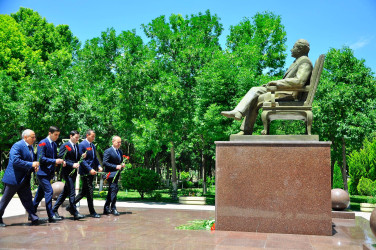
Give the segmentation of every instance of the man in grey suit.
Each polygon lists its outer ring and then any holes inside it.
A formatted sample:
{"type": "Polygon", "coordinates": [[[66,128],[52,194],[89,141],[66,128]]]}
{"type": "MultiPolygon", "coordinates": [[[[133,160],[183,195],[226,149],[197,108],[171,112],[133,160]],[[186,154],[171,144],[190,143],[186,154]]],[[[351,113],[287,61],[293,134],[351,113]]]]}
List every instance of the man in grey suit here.
{"type": "Polygon", "coordinates": [[[313,69],[312,63],[308,57],[310,46],[308,42],[303,39],[299,39],[294,45],[291,51],[291,56],[296,59],[284,75],[283,79],[275,81],[272,81],[260,87],[252,87],[235,108],[231,111],[224,111],[220,113],[226,117],[231,118],[236,120],[240,120],[245,117],[241,126],[239,134],[252,134],[254,125],[258,114],[258,109],[261,107],[262,103],[270,101],[271,95],[267,91],[267,86],[277,86],[277,90],[279,89],[284,91],[276,91],[276,98],[279,100],[295,100],[299,97],[297,91],[289,91],[289,88],[300,88],[309,84],[309,80],[313,69]]]}

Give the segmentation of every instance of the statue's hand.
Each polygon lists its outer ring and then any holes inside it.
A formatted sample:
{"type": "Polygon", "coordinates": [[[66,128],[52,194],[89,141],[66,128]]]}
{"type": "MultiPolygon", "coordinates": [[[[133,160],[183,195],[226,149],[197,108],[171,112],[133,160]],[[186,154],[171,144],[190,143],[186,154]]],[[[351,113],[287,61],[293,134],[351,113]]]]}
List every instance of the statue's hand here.
{"type": "Polygon", "coordinates": [[[272,81],[267,84],[269,86],[277,86],[278,85],[278,81],[272,81]]]}

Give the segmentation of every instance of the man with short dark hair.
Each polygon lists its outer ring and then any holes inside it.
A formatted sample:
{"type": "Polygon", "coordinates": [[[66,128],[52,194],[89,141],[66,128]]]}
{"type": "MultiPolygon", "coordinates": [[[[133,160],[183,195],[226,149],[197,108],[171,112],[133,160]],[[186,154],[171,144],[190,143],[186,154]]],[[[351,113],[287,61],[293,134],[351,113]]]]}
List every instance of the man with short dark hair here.
{"type": "Polygon", "coordinates": [[[51,184],[51,179],[53,178],[55,169],[55,165],[63,164],[63,167],[65,167],[65,162],[63,159],[57,158],[57,146],[55,142],[59,137],[60,133],[59,127],[53,126],[49,127],[49,135],[45,139],[41,140],[38,146],[37,152],[37,156],[40,162],[40,168],[37,175],[39,181],[39,185],[33,203],[36,212],[39,204],[43,197],[45,198],[46,208],[49,222],[56,222],[62,218],[56,217],[52,209],[52,202],[53,190],[51,184]]]}
{"type": "Polygon", "coordinates": [[[260,106],[265,102],[270,101],[271,95],[267,91],[267,86],[277,86],[276,98],[280,100],[293,100],[298,99],[298,95],[297,91],[289,91],[289,88],[301,88],[309,84],[309,82],[313,67],[308,55],[310,48],[309,42],[303,39],[299,39],[294,45],[291,51],[291,56],[296,59],[287,71],[282,79],[270,82],[260,87],[252,87],[232,111],[222,111],[221,114],[228,118],[232,118],[236,120],[240,120],[245,117],[241,126],[241,130],[239,134],[243,134],[247,135],[252,134],[255,121],[257,117],[260,106]],[[278,90],[282,88],[282,91],[278,90]]]}
{"type": "Polygon", "coordinates": [[[65,154],[66,168],[65,166],[62,170],[63,179],[65,180],[64,190],[58,197],[53,209],[55,216],[59,218],[58,209],[63,203],[67,196],[69,196],[69,212],[74,216],[74,220],[78,220],[85,217],[77,211],[75,203],[74,204],[75,198],[75,182],[77,175],[77,170],[74,170],[79,168],[79,162],[80,156],[77,144],[78,140],[79,142],[80,135],[78,131],[74,130],[70,132],[70,137],[69,141],[61,145],[58,156],[59,158],[63,158],[65,154]]]}
{"type": "Polygon", "coordinates": [[[100,218],[100,215],[96,213],[93,203],[93,184],[94,176],[97,172],[102,172],[102,168],[100,165],[96,155],[96,149],[93,143],[95,139],[95,132],[92,130],[88,130],[86,133],[86,139],[82,141],[79,145],[79,150],[80,156],[86,152],[86,157],[81,163],[79,167],[79,172],[82,177],[82,188],[81,192],[77,195],[75,199],[75,203],[79,202],[83,197],[87,197],[87,201],[89,210],[91,216],[95,218],[100,218]]]}
{"type": "Polygon", "coordinates": [[[112,141],[112,146],[105,150],[103,158],[103,165],[106,172],[110,172],[107,178],[109,188],[106,200],[104,207],[104,211],[103,214],[107,215],[111,213],[117,216],[120,215],[116,208],[116,203],[118,190],[119,190],[118,186],[118,182],[120,175],[116,173],[126,166],[122,164],[123,158],[122,151],[120,150],[121,142],[121,138],[118,136],[113,136],[112,141]]]}
{"type": "Polygon", "coordinates": [[[35,171],[38,171],[39,163],[36,159],[32,146],[36,139],[35,132],[27,128],[22,134],[22,139],[13,145],[10,151],[9,157],[9,161],[2,180],[5,185],[4,192],[0,202],[0,227],[5,227],[6,225],[2,219],[5,209],[14,195],[16,193],[17,193],[23,205],[28,213],[33,225],[38,225],[39,219],[35,212],[33,205],[30,183],[31,173],[35,171]]]}

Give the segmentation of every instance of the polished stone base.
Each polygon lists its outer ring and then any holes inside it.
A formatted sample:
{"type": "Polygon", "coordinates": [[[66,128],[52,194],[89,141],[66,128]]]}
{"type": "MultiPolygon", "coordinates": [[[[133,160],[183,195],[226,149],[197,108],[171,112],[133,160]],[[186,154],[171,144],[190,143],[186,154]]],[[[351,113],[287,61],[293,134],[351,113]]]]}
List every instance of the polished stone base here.
{"type": "Polygon", "coordinates": [[[319,141],[319,136],[317,135],[242,135],[232,134],[234,135],[230,135],[230,141],[264,141],[262,142],[269,141],[319,141]]]}
{"type": "Polygon", "coordinates": [[[331,191],[330,142],[309,141],[253,142],[229,141],[231,142],[216,142],[216,230],[276,233],[322,235],[332,235],[331,191]]]}
{"type": "Polygon", "coordinates": [[[345,211],[332,211],[332,218],[343,219],[355,219],[355,212],[345,211]]]}

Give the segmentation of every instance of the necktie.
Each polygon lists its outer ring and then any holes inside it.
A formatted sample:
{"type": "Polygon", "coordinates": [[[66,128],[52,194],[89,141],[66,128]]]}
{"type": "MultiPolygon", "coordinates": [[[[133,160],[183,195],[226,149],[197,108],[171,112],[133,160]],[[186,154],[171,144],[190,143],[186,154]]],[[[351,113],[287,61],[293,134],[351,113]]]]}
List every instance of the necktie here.
{"type": "Polygon", "coordinates": [[[28,146],[31,156],[32,160],[33,162],[33,149],[31,145],[28,146]]]}
{"type": "Polygon", "coordinates": [[[56,144],[57,143],[53,142],[51,144],[53,152],[53,159],[55,159],[55,148],[56,144]]]}
{"type": "Polygon", "coordinates": [[[76,158],[77,160],[77,146],[78,145],[74,144],[74,149],[76,158]]]}
{"type": "Polygon", "coordinates": [[[94,148],[92,143],[90,143],[90,146],[92,150],[93,156],[94,159],[95,157],[94,148]]]}
{"type": "Polygon", "coordinates": [[[120,159],[121,159],[120,153],[118,149],[116,149],[117,154],[120,159]]]}

